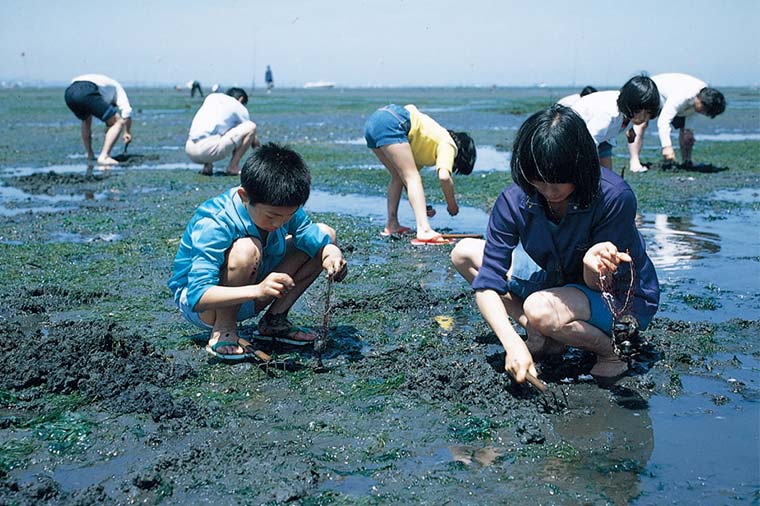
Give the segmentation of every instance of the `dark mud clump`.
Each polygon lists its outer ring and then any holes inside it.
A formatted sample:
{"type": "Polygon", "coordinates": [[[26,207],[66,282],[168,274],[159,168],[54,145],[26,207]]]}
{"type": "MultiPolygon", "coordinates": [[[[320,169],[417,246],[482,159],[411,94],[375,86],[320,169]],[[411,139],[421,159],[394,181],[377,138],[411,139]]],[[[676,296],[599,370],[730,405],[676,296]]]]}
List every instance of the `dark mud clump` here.
{"type": "Polygon", "coordinates": [[[83,306],[90,305],[111,295],[104,291],[87,291],[74,288],[66,288],[54,285],[41,285],[34,287],[22,289],[22,293],[15,297],[3,297],[4,301],[0,304],[0,308],[8,309],[9,304],[14,305],[14,311],[27,314],[39,314],[65,310],[71,307],[71,301],[76,301],[83,306]]]}
{"type": "Polygon", "coordinates": [[[154,420],[182,417],[195,412],[192,402],[186,399],[174,400],[163,388],[189,377],[192,373],[190,367],[176,363],[142,338],[113,323],[86,321],[65,321],[41,328],[35,328],[9,321],[0,332],[0,345],[4,358],[0,365],[0,388],[18,392],[20,397],[27,401],[38,399],[47,393],[64,394],[80,394],[87,398],[103,402],[105,407],[119,413],[150,413],[154,420]]]}
{"type": "Polygon", "coordinates": [[[105,173],[88,173],[84,174],[70,173],[57,173],[53,171],[45,173],[35,174],[8,179],[9,184],[13,186],[21,189],[28,193],[53,195],[62,193],[66,193],[65,187],[73,187],[72,191],[80,194],[82,187],[97,185],[101,183],[110,176],[105,173]]]}

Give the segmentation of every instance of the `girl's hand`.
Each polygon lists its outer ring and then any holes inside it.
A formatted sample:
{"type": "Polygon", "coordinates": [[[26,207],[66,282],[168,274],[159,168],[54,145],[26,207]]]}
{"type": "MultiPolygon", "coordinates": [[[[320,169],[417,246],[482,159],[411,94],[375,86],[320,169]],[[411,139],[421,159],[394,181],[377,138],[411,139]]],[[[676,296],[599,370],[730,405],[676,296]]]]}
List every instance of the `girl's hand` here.
{"type": "Polygon", "coordinates": [[[505,369],[518,383],[522,383],[526,381],[526,373],[530,372],[533,376],[537,376],[537,372],[531,355],[526,346],[522,345],[519,349],[511,349],[507,351],[505,359],[505,369]]]}
{"type": "Polygon", "coordinates": [[[605,276],[609,274],[613,274],[618,270],[618,265],[622,262],[631,262],[632,259],[628,253],[618,251],[617,247],[612,242],[605,242],[596,244],[589,249],[584,256],[583,260],[584,268],[584,279],[589,286],[598,290],[599,276],[605,276]]]}

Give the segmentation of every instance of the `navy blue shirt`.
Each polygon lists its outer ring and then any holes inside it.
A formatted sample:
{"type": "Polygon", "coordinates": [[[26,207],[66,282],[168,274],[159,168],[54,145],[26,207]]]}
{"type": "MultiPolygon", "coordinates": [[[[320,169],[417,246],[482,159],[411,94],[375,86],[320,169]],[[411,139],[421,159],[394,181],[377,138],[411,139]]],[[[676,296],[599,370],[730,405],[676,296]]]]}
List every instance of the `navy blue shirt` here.
{"type": "MultiPolygon", "coordinates": [[[[596,194],[588,208],[581,208],[572,194],[566,214],[556,227],[546,217],[545,209],[538,195],[528,195],[516,184],[507,187],[499,196],[490,214],[483,263],[472,285],[475,290],[491,289],[502,295],[507,292],[507,272],[511,266],[512,252],[520,240],[527,254],[545,271],[555,287],[572,283],[583,284],[583,257],[590,247],[601,242],[610,241],[621,251],[630,252],[635,268],[635,282],[632,312],[636,315],[651,317],[657,310],[659,299],[659,286],[654,266],[646,252],[644,241],[635,224],[637,205],[635,194],[622,178],[606,168],[601,168],[601,191],[596,194]]],[[[622,263],[619,269],[627,270],[629,264],[622,263]]]]}

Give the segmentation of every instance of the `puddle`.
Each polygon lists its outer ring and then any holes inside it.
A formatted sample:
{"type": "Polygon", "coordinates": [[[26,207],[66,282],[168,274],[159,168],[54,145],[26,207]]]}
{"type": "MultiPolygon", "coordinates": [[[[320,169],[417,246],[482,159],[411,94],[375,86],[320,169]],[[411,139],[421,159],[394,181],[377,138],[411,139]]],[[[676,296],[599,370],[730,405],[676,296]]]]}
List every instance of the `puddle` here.
{"type": "Polygon", "coordinates": [[[497,150],[495,146],[484,145],[482,146],[477,146],[477,156],[474,171],[509,171],[510,169],[511,152],[497,150]]]}
{"type": "Polygon", "coordinates": [[[727,133],[708,134],[695,134],[696,141],[706,141],[729,142],[752,140],[760,140],[760,133],[727,133]]]}
{"type": "MultiPolygon", "coordinates": [[[[693,504],[729,504],[728,499],[734,497],[754,497],[757,489],[760,464],[757,424],[760,419],[760,404],[756,402],[745,402],[728,388],[728,383],[719,380],[692,376],[682,376],[683,394],[674,399],[663,396],[656,396],[650,400],[649,409],[654,437],[654,447],[649,461],[641,474],[641,496],[631,504],[642,506],[670,503],[693,504]],[[713,396],[720,391],[723,396],[718,403],[713,396]]],[[[757,373],[760,361],[745,356],[754,369],[754,388],[757,389],[757,373]]]]}

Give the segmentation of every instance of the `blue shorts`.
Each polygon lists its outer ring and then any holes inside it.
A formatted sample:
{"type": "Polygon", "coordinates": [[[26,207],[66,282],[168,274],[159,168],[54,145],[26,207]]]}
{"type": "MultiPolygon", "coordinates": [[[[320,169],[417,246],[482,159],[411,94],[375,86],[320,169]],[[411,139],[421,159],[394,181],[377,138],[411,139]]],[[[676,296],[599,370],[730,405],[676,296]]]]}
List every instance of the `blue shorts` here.
{"type": "MultiPolygon", "coordinates": [[[[190,306],[187,299],[187,288],[185,287],[181,291],[178,303],[178,307],[185,320],[202,329],[211,330],[213,327],[202,320],[199,313],[194,311],[190,306]]],[[[243,303],[237,315],[237,321],[243,321],[256,316],[257,312],[253,301],[248,301],[243,303]]]]}
{"type": "Polygon", "coordinates": [[[117,113],[117,107],[105,101],[100,94],[97,87],[94,83],[87,81],[75,81],[65,90],[65,101],[70,110],[82,121],[86,120],[89,116],[94,116],[105,122],[117,113]]]}
{"type": "Polygon", "coordinates": [[[605,141],[598,145],[598,156],[601,158],[608,157],[612,156],[612,145],[605,141]]]}
{"type": "MultiPolygon", "coordinates": [[[[508,291],[519,297],[524,301],[529,295],[538,291],[556,287],[547,281],[548,276],[546,271],[536,264],[533,260],[524,250],[520,243],[513,252],[511,274],[508,283],[508,291]]],[[[563,286],[573,287],[583,292],[589,302],[591,315],[588,323],[600,329],[612,338],[613,316],[602,298],[601,292],[591,289],[584,285],[572,283],[563,286]]],[[[652,318],[643,318],[637,315],[636,317],[641,330],[645,330],[652,318]]]]}
{"type": "Polygon", "coordinates": [[[373,149],[392,144],[408,142],[408,133],[411,127],[411,120],[409,111],[403,107],[393,104],[391,104],[379,109],[370,115],[365,124],[365,139],[368,147],[373,149]]]}

